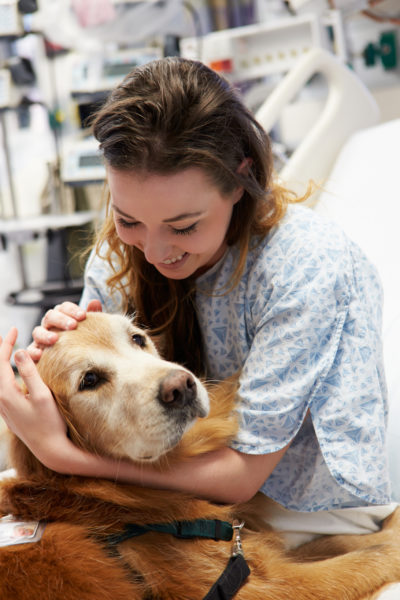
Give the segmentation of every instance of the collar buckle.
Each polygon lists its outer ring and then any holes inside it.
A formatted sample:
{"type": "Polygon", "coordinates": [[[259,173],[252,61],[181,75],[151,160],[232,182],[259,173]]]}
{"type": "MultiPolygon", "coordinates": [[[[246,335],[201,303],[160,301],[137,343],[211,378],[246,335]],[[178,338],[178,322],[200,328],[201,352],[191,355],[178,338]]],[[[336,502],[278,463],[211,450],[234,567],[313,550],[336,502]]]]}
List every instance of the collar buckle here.
{"type": "Polygon", "coordinates": [[[240,522],[238,520],[234,520],[232,526],[234,534],[234,538],[233,542],[232,551],[231,553],[232,557],[240,556],[244,556],[243,552],[243,548],[241,538],[241,530],[244,525],[244,521],[240,522]]]}

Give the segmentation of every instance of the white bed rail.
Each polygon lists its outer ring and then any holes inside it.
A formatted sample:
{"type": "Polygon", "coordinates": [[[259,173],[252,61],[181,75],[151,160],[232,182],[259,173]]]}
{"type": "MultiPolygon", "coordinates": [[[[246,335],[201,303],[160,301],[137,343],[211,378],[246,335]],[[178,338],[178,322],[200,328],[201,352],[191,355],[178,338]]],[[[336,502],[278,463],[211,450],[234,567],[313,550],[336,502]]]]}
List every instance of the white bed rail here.
{"type": "Polygon", "coordinates": [[[302,192],[308,181],[312,179],[321,184],[329,174],[336,158],[344,143],[356,131],[377,124],[380,119],[379,109],[373,97],[369,91],[353,72],[336,57],[323,49],[315,48],[304,55],[276,87],[256,113],[256,118],[269,133],[280,116],[282,110],[303,88],[312,76],[319,73],[326,78],[328,86],[328,96],[323,109],[309,133],[294,152],[279,174],[283,181],[296,192],[302,192]]]}

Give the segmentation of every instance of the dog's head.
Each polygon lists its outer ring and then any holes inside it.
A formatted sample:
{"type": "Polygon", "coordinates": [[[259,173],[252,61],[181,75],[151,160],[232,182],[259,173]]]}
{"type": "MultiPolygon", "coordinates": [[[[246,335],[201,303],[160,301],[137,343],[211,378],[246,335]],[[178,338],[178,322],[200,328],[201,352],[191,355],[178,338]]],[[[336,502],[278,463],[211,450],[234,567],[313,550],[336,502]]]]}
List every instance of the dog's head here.
{"type": "Polygon", "coordinates": [[[187,369],[162,359],[148,335],[136,326],[126,317],[101,313],[88,313],[87,318],[78,324],[75,330],[60,332],[60,338],[54,346],[45,350],[38,364],[38,368],[42,377],[51,390],[68,424],[71,437],[79,446],[102,455],[136,461],[155,461],[176,445],[198,417],[206,416],[209,409],[208,395],[202,383],[187,369]]]}

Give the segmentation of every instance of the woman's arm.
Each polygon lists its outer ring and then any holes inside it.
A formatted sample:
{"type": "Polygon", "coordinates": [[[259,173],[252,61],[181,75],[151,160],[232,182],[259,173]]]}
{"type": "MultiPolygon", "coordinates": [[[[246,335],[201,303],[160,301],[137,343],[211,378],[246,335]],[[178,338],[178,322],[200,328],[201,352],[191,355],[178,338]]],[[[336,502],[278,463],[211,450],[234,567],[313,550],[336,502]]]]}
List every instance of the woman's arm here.
{"type": "Polygon", "coordinates": [[[206,454],[177,465],[167,472],[160,472],[146,466],[102,458],[85,452],[73,445],[66,435],[66,426],[57,408],[50,391],[41,379],[34,363],[26,351],[17,351],[14,358],[20,374],[28,390],[26,395],[17,383],[9,362],[18,332],[14,328],[6,336],[0,347],[0,412],[9,427],[30,449],[41,462],[51,469],[63,473],[110,478],[155,488],[170,489],[191,493],[217,502],[232,503],[242,502],[252,497],[273,470],[285,452],[286,448],[275,453],[264,455],[247,455],[228,448],[206,454]]]}
{"type": "Polygon", "coordinates": [[[149,467],[145,468],[127,464],[121,464],[117,479],[136,483],[144,486],[165,489],[171,489],[186,492],[213,501],[221,503],[239,503],[247,501],[254,496],[271,473],[283,456],[287,447],[273,454],[257,455],[242,454],[230,448],[226,448],[195,457],[189,461],[178,464],[168,472],[158,472],[149,467]]]}

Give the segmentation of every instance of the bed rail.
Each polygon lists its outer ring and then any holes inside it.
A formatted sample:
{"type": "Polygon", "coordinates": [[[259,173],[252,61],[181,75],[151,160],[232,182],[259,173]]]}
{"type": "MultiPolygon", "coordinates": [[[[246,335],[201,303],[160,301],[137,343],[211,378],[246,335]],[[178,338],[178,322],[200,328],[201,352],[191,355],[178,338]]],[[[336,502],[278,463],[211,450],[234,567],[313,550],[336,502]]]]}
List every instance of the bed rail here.
{"type": "Polygon", "coordinates": [[[282,110],[302,89],[313,75],[320,73],[326,78],[328,86],[328,96],[322,111],[313,127],[294,152],[279,174],[283,181],[296,192],[302,192],[308,181],[312,179],[321,184],[328,176],[339,152],[347,139],[356,131],[377,124],[380,120],[380,112],[377,104],[371,93],[354,73],[336,57],[327,51],[319,48],[315,48],[307,52],[287,74],[265,101],[256,113],[257,120],[262,124],[266,131],[270,132],[280,116],[282,110]]]}

